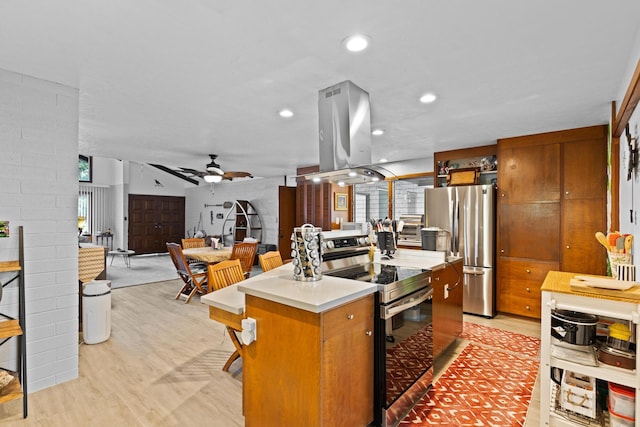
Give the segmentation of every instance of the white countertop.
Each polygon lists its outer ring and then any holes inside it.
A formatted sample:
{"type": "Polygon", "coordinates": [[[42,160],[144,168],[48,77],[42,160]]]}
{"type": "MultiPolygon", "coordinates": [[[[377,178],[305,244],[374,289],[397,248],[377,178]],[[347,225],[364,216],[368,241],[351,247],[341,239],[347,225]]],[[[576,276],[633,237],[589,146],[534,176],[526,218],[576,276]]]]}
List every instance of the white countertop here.
{"type": "Polygon", "coordinates": [[[207,294],[201,297],[201,302],[236,314],[242,314],[244,310],[244,295],[248,294],[301,309],[316,313],[320,313],[366,295],[376,292],[378,286],[374,284],[323,275],[320,281],[311,282],[297,281],[293,279],[293,265],[286,264],[273,270],[255,276],[224,289],[207,294]]]}
{"type": "MultiPolygon", "coordinates": [[[[293,279],[293,265],[286,264],[273,270],[255,276],[231,286],[205,295],[201,297],[201,302],[235,314],[244,314],[245,300],[245,294],[251,295],[316,313],[325,311],[377,291],[377,285],[365,282],[323,275],[321,280],[313,282],[297,281],[293,279]]],[[[428,269],[437,269],[445,266],[445,257],[443,252],[407,250],[399,249],[390,260],[381,259],[381,263],[406,267],[414,267],[428,269]]]]}

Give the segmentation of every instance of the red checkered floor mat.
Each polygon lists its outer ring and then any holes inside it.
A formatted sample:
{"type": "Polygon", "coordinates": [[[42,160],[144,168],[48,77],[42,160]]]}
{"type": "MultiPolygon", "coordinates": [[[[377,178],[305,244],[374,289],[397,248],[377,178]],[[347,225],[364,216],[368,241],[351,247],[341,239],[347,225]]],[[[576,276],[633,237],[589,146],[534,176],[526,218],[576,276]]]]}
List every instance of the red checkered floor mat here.
{"type": "Polygon", "coordinates": [[[519,334],[510,333],[497,329],[465,323],[465,338],[472,341],[452,363],[427,394],[410,412],[400,424],[402,426],[477,426],[508,427],[523,426],[539,366],[538,352],[540,344],[539,339],[519,334]]]}

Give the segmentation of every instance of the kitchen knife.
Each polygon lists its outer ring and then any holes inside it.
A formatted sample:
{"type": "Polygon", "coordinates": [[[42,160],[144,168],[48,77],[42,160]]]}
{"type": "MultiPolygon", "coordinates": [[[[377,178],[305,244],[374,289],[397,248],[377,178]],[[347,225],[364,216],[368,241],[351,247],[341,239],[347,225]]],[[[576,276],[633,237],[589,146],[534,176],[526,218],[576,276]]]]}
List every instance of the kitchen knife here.
{"type": "Polygon", "coordinates": [[[625,248],[625,238],[622,236],[621,236],[616,239],[616,249],[618,253],[623,253],[623,252],[625,248]]]}

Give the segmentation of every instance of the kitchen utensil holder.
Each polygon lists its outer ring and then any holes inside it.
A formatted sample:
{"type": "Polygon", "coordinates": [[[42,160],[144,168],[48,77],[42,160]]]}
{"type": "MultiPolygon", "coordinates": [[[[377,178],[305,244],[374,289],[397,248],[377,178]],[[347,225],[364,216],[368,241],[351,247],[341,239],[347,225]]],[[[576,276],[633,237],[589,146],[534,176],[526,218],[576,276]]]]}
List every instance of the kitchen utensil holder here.
{"type": "Polygon", "coordinates": [[[632,253],[620,253],[608,251],[608,257],[610,265],[611,274],[614,279],[618,279],[618,270],[617,265],[625,265],[632,264],[632,253]]]}
{"type": "Polygon", "coordinates": [[[319,281],[322,277],[321,271],[322,257],[322,229],[309,224],[304,224],[303,226],[294,228],[291,238],[292,241],[291,246],[292,250],[291,255],[293,259],[292,263],[294,267],[294,280],[301,281],[319,281]]]}

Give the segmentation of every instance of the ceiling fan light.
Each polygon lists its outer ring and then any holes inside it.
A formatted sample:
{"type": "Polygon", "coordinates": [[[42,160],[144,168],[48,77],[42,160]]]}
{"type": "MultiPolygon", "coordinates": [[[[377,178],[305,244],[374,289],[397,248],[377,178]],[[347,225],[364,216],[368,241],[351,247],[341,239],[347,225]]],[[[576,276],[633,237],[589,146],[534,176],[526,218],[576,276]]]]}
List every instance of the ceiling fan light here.
{"type": "Polygon", "coordinates": [[[213,183],[218,183],[222,181],[222,176],[220,175],[208,174],[203,177],[206,182],[213,183]]]}

